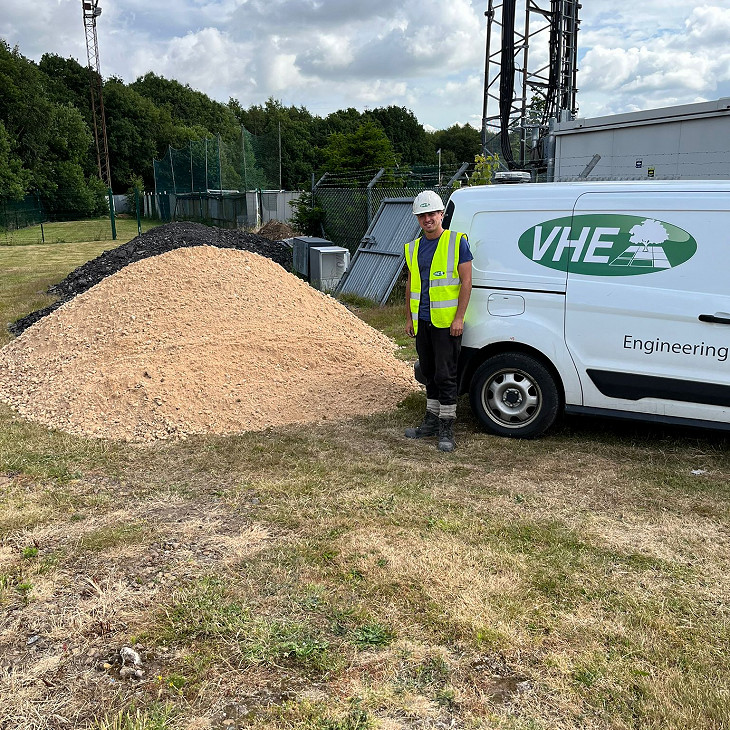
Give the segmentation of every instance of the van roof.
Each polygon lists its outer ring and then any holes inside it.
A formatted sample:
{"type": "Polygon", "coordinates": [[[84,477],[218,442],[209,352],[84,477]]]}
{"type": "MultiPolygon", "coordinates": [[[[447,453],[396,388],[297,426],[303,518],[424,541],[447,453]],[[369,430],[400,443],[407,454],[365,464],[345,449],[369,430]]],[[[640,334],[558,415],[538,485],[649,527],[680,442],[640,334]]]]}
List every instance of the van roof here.
{"type": "Polygon", "coordinates": [[[477,207],[486,200],[490,200],[490,207],[503,200],[506,208],[521,209],[528,205],[543,209],[549,209],[553,207],[563,207],[570,201],[574,201],[580,194],[588,192],[667,192],[678,193],[685,192],[730,193],[730,180],[631,180],[629,181],[585,181],[542,183],[498,184],[466,187],[455,190],[450,197],[455,206],[477,207]]]}

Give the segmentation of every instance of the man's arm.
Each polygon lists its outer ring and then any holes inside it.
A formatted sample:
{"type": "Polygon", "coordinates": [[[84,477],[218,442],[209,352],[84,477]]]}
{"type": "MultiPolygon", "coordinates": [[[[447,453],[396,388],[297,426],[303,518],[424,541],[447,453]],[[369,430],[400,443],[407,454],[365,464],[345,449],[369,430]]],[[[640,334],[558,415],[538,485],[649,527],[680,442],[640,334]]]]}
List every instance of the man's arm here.
{"type": "Polygon", "coordinates": [[[410,269],[408,269],[407,274],[405,291],[406,305],[406,333],[411,337],[415,336],[410,303],[411,287],[411,276],[410,269]]]}
{"type": "Polygon", "coordinates": [[[461,284],[457,307],[457,311],[450,328],[450,334],[453,336],[458,336],[463,334],[464,318],[470,298],[472,287],[472,261],[459,263],[457,269],[461,284]]]}

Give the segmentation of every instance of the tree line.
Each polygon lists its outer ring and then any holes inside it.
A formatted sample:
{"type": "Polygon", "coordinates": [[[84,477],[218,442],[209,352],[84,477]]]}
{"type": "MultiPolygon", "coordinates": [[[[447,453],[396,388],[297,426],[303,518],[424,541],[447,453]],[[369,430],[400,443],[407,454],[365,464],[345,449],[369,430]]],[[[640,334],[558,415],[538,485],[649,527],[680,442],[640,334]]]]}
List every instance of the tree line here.
{"type": "MultiPolygon", "coordinates": [[[[223,104],[188,86],[150,72],[128,84],[113,75],[102,83],[113,192],[122,193],[135,186],[154,189],[152,159],[162,159],[170,148],[183,149],[198,140],[215,137],[230,145],[241,139],[242,127],[261,141],[261,148],[280,158],[283,189],[308,189],[312,174],[387,167],[437,164],[437,149],[444,167],[471,161],[480,150],[480,132],[467,125],[455,125],[445,130],[428,132],[406,107],[390,106],[360,111],[349,107],[321,117],[310,113],[305,107],[285,106],[275,99],[246,107],[236,98],[223,104]]],[[[0,197],[20,199],[35,192],[50,210],[63,208],[81,215],[95,214],[106,191],[98,173],[90,96],[89,69],[73,59],[45,53],[38,63],[24,57],[19,50],[0,38],[0,197]]]]}

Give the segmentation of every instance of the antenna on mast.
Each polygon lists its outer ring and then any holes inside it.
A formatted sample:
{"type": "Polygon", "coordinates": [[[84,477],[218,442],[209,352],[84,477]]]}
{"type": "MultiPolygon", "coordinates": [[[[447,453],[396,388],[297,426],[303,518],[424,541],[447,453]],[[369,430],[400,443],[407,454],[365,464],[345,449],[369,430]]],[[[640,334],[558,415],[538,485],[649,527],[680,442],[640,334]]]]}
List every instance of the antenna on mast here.
{"type": "Polygon", "coordinates": [[[111,189],[111,178],[103,98],[103,83],[100,69],[98,43],[96,29],[96,19],[101,13],[98,0],[82,0],[82,4],[90,85],[93,126],[97,157],[99,176],[107,187],[111,189]]]}
{"type": "Polygon", "coordinates": [[[488,0],[487,27],[482,130],[482,149],[485,154],[491,135],[499,136],[501,154],[510,169],[533,167],[538,172],[546,166],[545,144],[552,123],[573,119],[576,113],[577,37],[580,23],[578,15],[581,7],[580,0],[488,0]],[[519,151],[513,151],[510,136],[511,132],[519,135],[519,151]]]}

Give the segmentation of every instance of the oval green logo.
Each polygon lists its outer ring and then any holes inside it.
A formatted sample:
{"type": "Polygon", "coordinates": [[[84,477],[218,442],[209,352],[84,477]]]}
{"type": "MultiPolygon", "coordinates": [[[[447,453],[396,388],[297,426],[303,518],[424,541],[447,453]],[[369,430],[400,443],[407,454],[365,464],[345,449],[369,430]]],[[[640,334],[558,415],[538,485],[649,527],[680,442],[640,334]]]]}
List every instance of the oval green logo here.
{"type": "Polygon", "coordinates": [[[671,224],[652,218],[619,214],[590,214],[564,217],[543,222],[523,232],[518,241],[519,249],[526,257],[543,266],[572,273],[603,276],[627,276],[647,274],[674,268],[689,260],[697,251],[697,243],[689,233],[671,224]]]}

